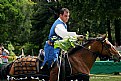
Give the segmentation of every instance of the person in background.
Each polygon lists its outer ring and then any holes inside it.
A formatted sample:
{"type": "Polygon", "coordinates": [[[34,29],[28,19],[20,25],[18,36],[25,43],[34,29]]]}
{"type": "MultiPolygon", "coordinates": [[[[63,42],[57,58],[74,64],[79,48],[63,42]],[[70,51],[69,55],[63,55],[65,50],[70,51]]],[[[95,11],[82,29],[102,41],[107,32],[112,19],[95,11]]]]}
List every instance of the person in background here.
{"type": "Polygon", "coordinates": [[[7,49],[6,50],[2,44],[0,46],[0,57],[2,58],[2,62],[5,63],[9,62],[8,61],[8,59],[9,51],[7,49]]]}
{"type": "Polygon", "coordinates": [[[39,60],[44,60],[45,53],[43,49],[40,49],[39,52],[38,56],[39,60]]]}
{"type": "Polygon", "coordinates": [[[2,55],[3,46],[0,44],[0,55],[2,55]]]}
{"type": "Polygon", "coordinates": [[[2,45],[0,43],[0,64],[2,64],[2,52],[3,48],[2,50],[2,45]]]}

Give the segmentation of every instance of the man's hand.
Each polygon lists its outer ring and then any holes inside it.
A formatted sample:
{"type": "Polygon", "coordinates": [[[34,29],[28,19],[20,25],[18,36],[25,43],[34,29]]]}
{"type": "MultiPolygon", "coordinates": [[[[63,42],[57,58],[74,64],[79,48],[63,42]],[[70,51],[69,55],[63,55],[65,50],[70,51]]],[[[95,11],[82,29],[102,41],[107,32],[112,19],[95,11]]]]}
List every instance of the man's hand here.
{"type": "Polygon", "coordinates": [[[84,40],[84,36],[82,35],[77,35],[77,39],[80,41],[83,41],[84,40]]]}

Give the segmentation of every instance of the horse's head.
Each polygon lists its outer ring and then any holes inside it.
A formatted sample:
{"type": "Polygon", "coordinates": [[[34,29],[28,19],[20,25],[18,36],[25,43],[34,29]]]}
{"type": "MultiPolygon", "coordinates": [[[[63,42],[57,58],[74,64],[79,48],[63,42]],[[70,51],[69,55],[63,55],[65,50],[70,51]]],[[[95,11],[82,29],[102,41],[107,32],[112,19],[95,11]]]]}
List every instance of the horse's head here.
{"type": "Polygon", "coordinates": [[[99,54],[99,56],[106,57],[113,57],[114,61],[120,61],[120,56],[121,58],[120,54],[116,49],[108,40],[105,35],[104,37],[103,35],[103,37],[96,38],[95,40],[96,41],[92,43],[92,44],[94,48],[93,49],[97,48],[96,49],[96,52],[100,53],[99,54]]]}

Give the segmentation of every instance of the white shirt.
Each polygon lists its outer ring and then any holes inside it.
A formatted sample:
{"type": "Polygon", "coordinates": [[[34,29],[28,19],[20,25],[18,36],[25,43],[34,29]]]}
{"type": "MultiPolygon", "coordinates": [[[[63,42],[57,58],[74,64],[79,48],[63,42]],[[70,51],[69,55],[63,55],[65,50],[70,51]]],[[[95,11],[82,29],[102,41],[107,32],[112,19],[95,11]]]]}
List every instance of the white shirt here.
{"type": "MultiPolygon", "coordinates": [[[[55,28],[55,33],[59,36],[63,38],[70,36],[76,36],[77,35],[76,32],[68,32],[67,29],[62,25],[64,24],[58,24],[55,28]]],[[[60,18],[58,19],[63,22],[60,18]]]]}

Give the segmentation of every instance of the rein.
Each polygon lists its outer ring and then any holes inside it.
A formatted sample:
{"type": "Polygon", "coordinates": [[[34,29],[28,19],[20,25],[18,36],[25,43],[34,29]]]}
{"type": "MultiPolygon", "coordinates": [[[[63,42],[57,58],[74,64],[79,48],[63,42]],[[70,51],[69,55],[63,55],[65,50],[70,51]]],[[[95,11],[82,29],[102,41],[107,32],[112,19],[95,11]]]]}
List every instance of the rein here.
{"type": "Polygon", "coordinates": [[[97,55],[98,53],[97,52],[93,52],[93,51],[81,45],[81,47],[87,50],[93,54],[93,55],[97,55]]]}
{"type": "MultiPolygon", "coordinates": [[[[110,52],[110,51],[106,45],[104,45],[104,42],[106,42],[106,40],[102,40],[104,41],[101,41],[102,47],[102,49],[100,53],[101,55],[105,46],[107,53],[111,54],[109,55],[111,56],[115,56],[111,53],[110,52]],[[104,46],[104,47],[103,48],[103,46],[104,46]]],[[[95,55],[96,53],[97,57],[99,54],[99,52],[94,52],[88,48],[87,48],[82,45],[80,45],[81,47],[89,51],[95,55]],[[97,54],[98,54],[98,55],[97,55],[97,54]]]]}

